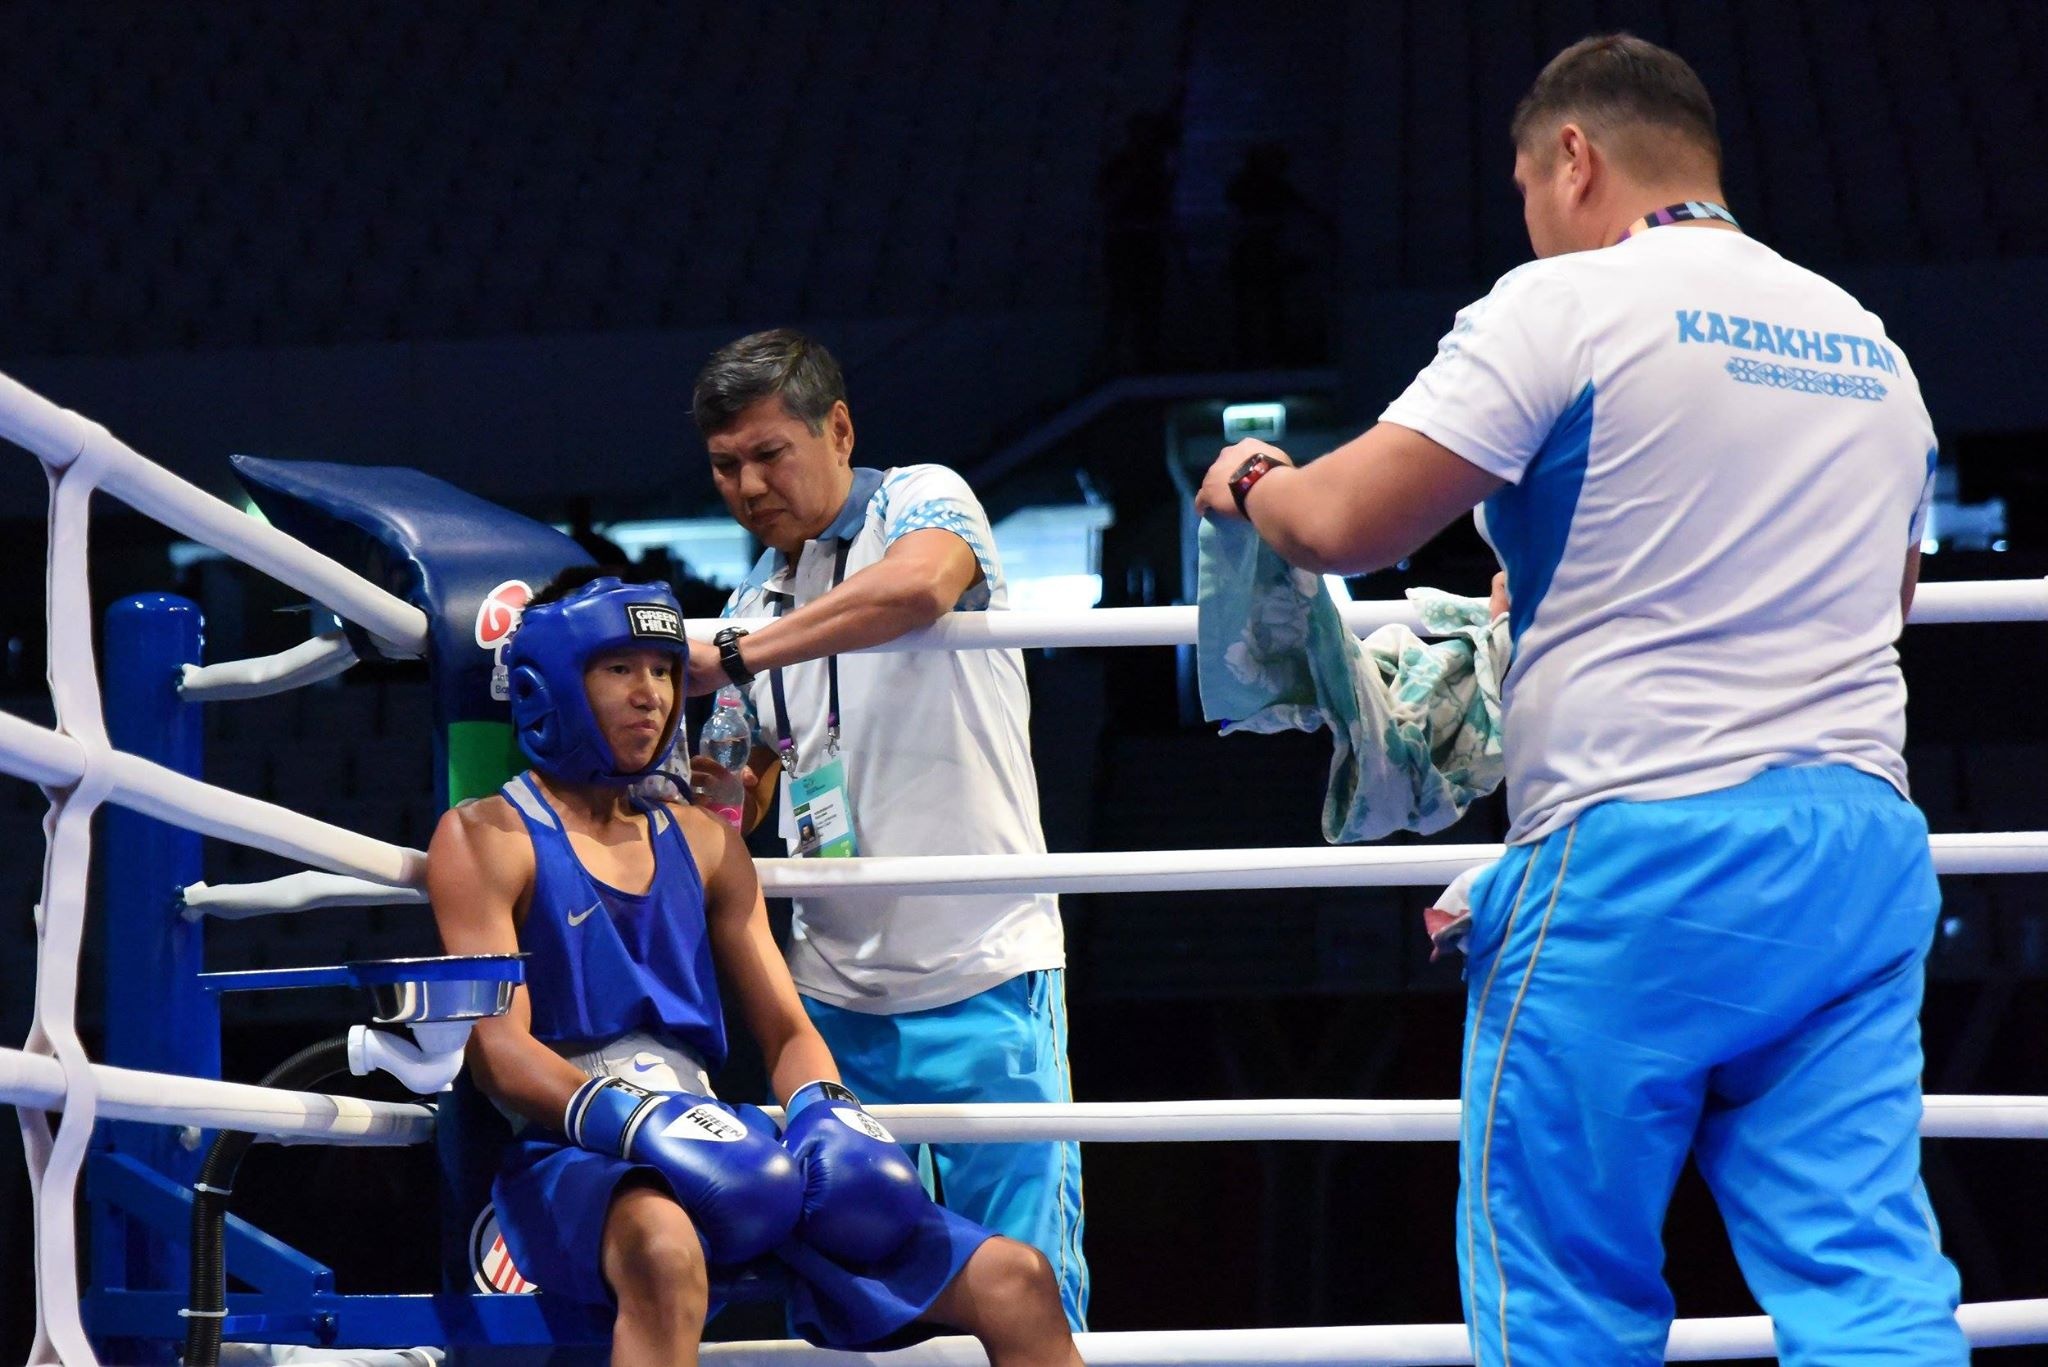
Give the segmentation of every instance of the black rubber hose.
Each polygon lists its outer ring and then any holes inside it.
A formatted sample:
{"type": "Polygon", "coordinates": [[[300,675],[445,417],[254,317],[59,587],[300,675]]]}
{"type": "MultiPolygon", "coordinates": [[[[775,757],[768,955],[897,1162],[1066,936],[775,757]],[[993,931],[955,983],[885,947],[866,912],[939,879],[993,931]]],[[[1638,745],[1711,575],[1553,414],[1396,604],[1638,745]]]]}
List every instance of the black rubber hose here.
{"type": "MultiPolygon", "coordinates": [[[[190,1235],[191,1255],[187,1323],[183,1361],[186,1367],[218,1367],[226,1299],[224,1233],[228,1201],[242,1160],[257,1137],[251,1132],[221,1131],[210,1146],[195,1186],[190,1235]]],[[[258,1085],[300,1089],[314,1087],[333,1076],[349,1072],[347,1035],[305,1047],[265,1075],[258,1085]]]]}

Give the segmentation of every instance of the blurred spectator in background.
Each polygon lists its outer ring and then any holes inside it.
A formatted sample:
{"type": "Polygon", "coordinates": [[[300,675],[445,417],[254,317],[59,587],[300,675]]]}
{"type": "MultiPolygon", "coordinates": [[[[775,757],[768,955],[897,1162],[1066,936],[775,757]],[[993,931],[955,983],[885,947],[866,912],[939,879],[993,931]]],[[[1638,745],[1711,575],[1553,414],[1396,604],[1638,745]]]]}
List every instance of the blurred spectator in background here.
{"type": "Polygon", "coordinates": [[[1268,140],[1249,147],[1224,193],[1232,215],[1229,271],[1233,308],[1232,361],[1239,365],[1276,365],[1317,358],[1324,349],[1319,327],[1312,336],[1294,305],[1295,282],[1307,272],[1310,261],[1299,252],[1298,226],[1311,225],[1327,251],[1334,251],[1335,235],[1332,219],[1300,193],[1289,177],[1289,153],[1283,145],[1268,140]]]}
{"type": "Polygon", "coordinates": [[[1103,163],[1096,186],[1104,217],[1104,271],[1107,294],[1105,360],[1113,370],[1155,370],[1161,361],[1161,335],[1169,262],[1174,244],[1173,211],[1182,129],[1177,113],[1144,111],[1130,117],[1122,145],[1103,163]]]}

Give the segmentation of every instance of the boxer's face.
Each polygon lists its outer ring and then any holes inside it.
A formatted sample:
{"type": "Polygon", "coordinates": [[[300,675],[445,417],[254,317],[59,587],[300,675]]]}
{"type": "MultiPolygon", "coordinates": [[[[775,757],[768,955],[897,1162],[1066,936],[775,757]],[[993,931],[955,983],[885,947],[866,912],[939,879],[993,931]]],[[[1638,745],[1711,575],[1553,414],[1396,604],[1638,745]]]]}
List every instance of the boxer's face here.
{"type": "Polygon", "coordinates": [[[665,738],[676,700],[675,655],[649,648],[623,648],[593,655],[583,676],[591,711],[619,769],[630,771],[644,767],[652,761],[665,738]]]}
{"type": "Polygon", "coordinates": [[[807,541],[822,533],[839,513],[848,494],[854,431],[846,403],[837,402],[816,433],[787,410],[780,397],[768,397],[744,409],[733,424],[707,439],[714,483],[733,517],[763,542],[793,557],[807,541]]]}

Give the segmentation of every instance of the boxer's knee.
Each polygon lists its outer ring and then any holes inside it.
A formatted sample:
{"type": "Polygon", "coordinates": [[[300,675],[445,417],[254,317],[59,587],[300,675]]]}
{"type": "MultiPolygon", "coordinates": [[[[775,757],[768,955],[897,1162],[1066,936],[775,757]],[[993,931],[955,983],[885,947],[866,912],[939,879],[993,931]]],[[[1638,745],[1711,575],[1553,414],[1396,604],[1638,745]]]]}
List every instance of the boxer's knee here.
{"type": "Polygon", "coordinates": [[[666,1190],[653,1182],[623,1187],[614,1198],[605,1226],[603,1245],[604,1273],[622,1312],[691,1320],[701,1323],[708,1304],[708,1270],[701,1240],[689,1217],[666,1190]]]}
{"type": "Polygon", "coordinates": [[[999,1236],[983,1243],[974,1253],[944,1300],[957,1317],[949,1322],[997,1344],[1033,1343],[1064,1332],[1066,1323],[1057,1281],[1049,1260],[1035,1247],[999,1236]]]}
{"type": "Polygon", "coordinates": [[[989,1290],[999,1298],[1014,1300],[1020,1304],[1036,1304],[1050,1301],[1056,1308],[1058,1300],[1057,1282],[1049,1260],[1037,1248],[1011,1239],[999,1237],[988,1241],[978,1253],[986,1255],[985,1279],[989,1290]]]}

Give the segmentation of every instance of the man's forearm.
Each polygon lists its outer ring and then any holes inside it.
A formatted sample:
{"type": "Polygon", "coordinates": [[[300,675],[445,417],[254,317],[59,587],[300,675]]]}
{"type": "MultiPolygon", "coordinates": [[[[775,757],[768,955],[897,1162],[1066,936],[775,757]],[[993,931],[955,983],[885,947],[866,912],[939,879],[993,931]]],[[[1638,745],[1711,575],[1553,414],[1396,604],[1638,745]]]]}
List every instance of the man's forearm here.
{"type": "MultiPolygon", "coordinates": [[[[1291,565],[1319,573],[1362,574],[1394,564],[1417,549],[1449,523],[1504,486],[1504,480],[1422,434],[1394,423],[1382,422],[1308,466],[1294,469],[1289,463],[1270,469],[1245,491],[1242,510],[1262,539],[1291,565]]],[[[1264,454],[1284,462],[1286,453],[1250,438],[1223,450],[1204,478],[1195,502],[1202,514],[1231,520],[1240,516],[1232,484],[1248,455],[1264,454]]]]}
{"type": "Polygon", "coordinates": [[[1342,572],[1358,573],[1382,567],[1335,564],[1323,537],[1327,497],[1318,493],[1315,470],[1291,467],[1271,471],[1254,486],[1245,504],[1248,517],[1261,539],[1289,564],[1318,574],[1342,572]]]}
{"type": "Polygon", "coordinates": [[[741,648],[746,666],[755,673],[882,644],[932,624],[953,607],[943,584],[917,566],[897,566],[885,559],[850,576],[836,588],[746,637],[741,648]]]}

